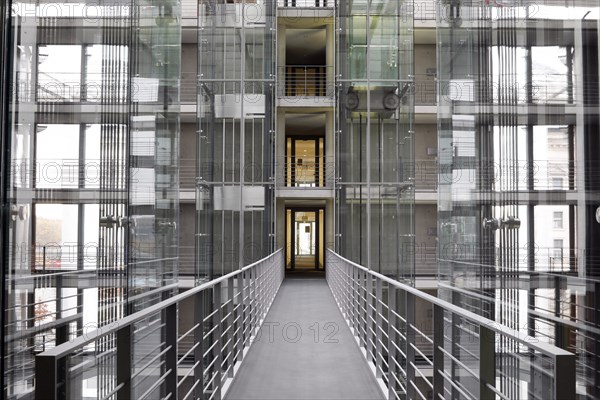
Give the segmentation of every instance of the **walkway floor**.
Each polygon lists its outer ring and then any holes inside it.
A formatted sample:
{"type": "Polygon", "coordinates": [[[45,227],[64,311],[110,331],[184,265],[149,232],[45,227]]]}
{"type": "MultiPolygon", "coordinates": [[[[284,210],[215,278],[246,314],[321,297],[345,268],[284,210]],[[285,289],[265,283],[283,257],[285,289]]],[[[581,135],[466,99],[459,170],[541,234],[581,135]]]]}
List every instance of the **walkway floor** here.
{"type": "Polygon", "coordinates": [[[380,390],[337,306],[325,279],[313,278],[286,278],[283,283],[265,320],[259,338],[251,347],[226,396],[227,400],[280,400],[291,399],[302,400],[317,399],[374,400],[383,398],[380,390]]]}

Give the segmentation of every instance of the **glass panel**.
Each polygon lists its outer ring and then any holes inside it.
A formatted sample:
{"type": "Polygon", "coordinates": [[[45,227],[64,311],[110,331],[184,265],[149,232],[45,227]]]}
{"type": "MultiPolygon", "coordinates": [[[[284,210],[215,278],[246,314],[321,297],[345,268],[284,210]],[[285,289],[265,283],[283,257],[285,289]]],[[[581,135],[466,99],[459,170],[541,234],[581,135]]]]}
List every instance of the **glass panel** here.
{"type": "Polygon", "coordinates": [[[81,69],[82,49],[81,45],[42,45],[38,47],[37,98],[39,102],[72,102],[80,100],[81,80],[81,69]],[[65,60],[70,60],[66,64],[65,60]]]}
{"type": "Polygon", "coordinates": [[[36,187],[41,188],[77,188],[79,185],[79,171],[80,159],[79,148],[80,126],[75,124],[65,125],[51,124],[53,125],[43,125],[39,124],[36,130],[36,187]]]}
{"type": "MultiPolygon", "coordinates": [[[[181,33],[180,4],[176,1],[118,0],[111,5],[88,1],[63,3],[16,1],[2,2],[1,9],[11,12],[10,46],[2,51],[1,76],[16,90],[9,92],[9,99],[2,98],[2,169],[2,209],[13,211],[8,221],[2,220],[2,255],[7,264],[3,271],[7,316],[2,337],[5,342],[5,398],[32,398],[36,381],[30,377],[36,353],[68,341],[99,326],[106,325],[176,292],[179,200],[178,176],[179,126],[179,92],[181,33]],[[12,73],[4,75],[7,66],[12,73]]],[[[68,382],[59,382],[68,398],[104,398],[115,389],[114,337],[108,337],[88,346],[75,358],[92,366],[68,382]]],[[[161,345],[161,332],[150,346],[161,345]]],[[[5,29],[0,29],[3,47],[5,29]]],[[[157,377],[155,371],[144,376],[157,377]]]]}

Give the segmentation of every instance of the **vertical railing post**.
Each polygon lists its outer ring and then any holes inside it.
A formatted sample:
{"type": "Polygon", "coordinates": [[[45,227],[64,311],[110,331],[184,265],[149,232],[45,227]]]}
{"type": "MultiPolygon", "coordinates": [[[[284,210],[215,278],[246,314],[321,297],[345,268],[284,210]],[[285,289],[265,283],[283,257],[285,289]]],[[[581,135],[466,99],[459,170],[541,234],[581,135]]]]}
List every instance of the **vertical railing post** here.
{"type": "MultiPolygon", "coordinates": [[[[375,311],[375,334],[376,332],[375,341],[375,355],[376,375],[377,379],[382,377],[383,365],[382,357],[383,353],[382,345],[383,341],[383,331],[382,308],[383,293],[382,282],[380,278],[376,278],[375,311]]],[[[389,342],[388,345],[389,348],[389,342]]]]}
{"type": "Polygon", "coordinates": [[[346,317],[349,322],[352,323],[352,294],[353,296],[352,289],[352,268],[348,263],[344,263],[345,278],[346,296],[346,300],[345,304],[346,308],[346,317]]]}
{"type": "Polygon", "coordinates": [[[116,331],[116,378],[117,385],[123,384],[117,392],[117,400],[127,400],[133,398],[131,381],[133,348],[133,325],[129,324],[121,328],[116,331]]]}
{"type": "Polygon", "coordinates": [[[416,394],[414,386],[415,382],[415,348],[414,350],[415,342],[415,331],[413,327],[415,324],[415,296],[411,293],[404,291],[405,297],[405,307],[406,329],[405,333],[406,337],[406,387],[407,399],[414,399],[416,394]]]}
{"type": "Polygon", "coordinates": [[[240,361],[243,357],[243,352],[245,344],[245,322],[244,318],[245,314],[245,298],[244,279],[245,271],[237,275],[238,281],[238,310],[237,315],[239,332],[238,337],[238,347],[237,351],[239,355],[240,361]]]}
{"type": "Polygon", "coordinates": [[[395,400],[396,398],[397,387],[396,382],[396,349],[395,345],[398,341],[396,332],[394,328],[397,328],[397,320],[394,310],[395,312],[397,301],[396,296],[397,290],[394,285],[388,285],[388,325],[387,329],[388,333],[388,400],[395,400]]]}
{"type": "Polygon", "coordinates": [[[229,301],[227,309],[227,324],[226,328],[228,329],[227,337],[227,341],[224,343],[228,343],[226,352],[228,373],[226,377],[233,378],[234,370],[235,359],[234,344],[235,340],[234,319],[234,283],[235,281],[233,277],[227,280],[228,301],[229,301]]]}
{"type": "Polygon", "coordinates": [[[222,283],[216,283],[213,288],[213,325],[213,356],[214,361],[213,368],[213,374],[215,375],[213,379],[213,398],[216,400],[220,400],[222,397],[221,388],[222,390],[222,369],[221,365],[222,361],[222,328],[221,321],[222,317],[221,298],[222,283]]]}
{"type": "MultiPolygon", "coordinates": [[[[360,291],[362,294],[361,302],[362,306],[361,312],[362,318],[359,319],[359,338],[361,339],[362,345],[365,349],[368,349],[367,344],[367,334],[368,328],[367,323],[368,319],[367,296],[366,277],[367,273],[359,268],[359,273],[360,279],[359,281],[360,291]],[[360,327],[363,323],[364,327],[360,327]]],[[[367,351],[367,360],[369,356],[367,351]]]]}
{"type": "Polygon", "coordinates": [[[256,281],[255,283],[256,269],[251,267],[247,272],[248,292],[248,314],[249,334],[251,338],[255,333],[254,328],[255,330],[256,300],[256,281]]]}
{"type": "Polygon", "coordinates": [[[165,397],[175,400],[178,400],[178,392],[177,388],[178,380],[177,366],[178,356],[178,348],[177,344],[178,340],[178,308],[177,303],[163,309],[165,325],[165,345],[171,348],[165,354],[165,366],[166,370],[171,372],[165,377],[165,397]]]}
{"type": "Polygon", "coordinates": [[[194,383],[196,386],[194,390],[194,399],[205,400],[204,385],[204,354],[205,348],[204,343],[205,323],[204,325],[205,305],[204,296],[206,295],[206,291],[202,291],[194,295],[194,325],[198,325],[197,326],[194,332],[194,341],[197,345],[194,351],[194,383]]]}
{"type": "Polygon", "coordinates": [[[366,309],[365,321],[366,343],[367,357],[368,361],[370,359],[374,364],[376,360],[374,356],[374,348],[373,343],[375,339],[373,336],[373,317],[372,319],[373,311],[373,300],[371,295],[373,291],[372,277],[369,273],[365,271],[366,288],[365,291],[365,311],[366,309]]]}
{"type": "Polygon", "coordinates": [[[565,399],[576,399],[576,356],[572,353],[568,354],[555,355],[554,360],[554,386],[553,391],[554,397],[552,398],[556,400],[565,399]]]}
{"type": "Polygon", "coordinates": [[[255,288],[256,308],[257,315],[256,313],[256,329],[259,330],[260,328],[260,322],[262,318],[263,310],[263,281],[264,277],[262,265],[258,265],[253,268],[256,270],[255,282],[256,282],[255,288]]]}
{"type": "Polygon", "coordinates": [[[479,399],[486,400],[492,400],[496,399],[496,393],[487,385],[495,386],[495,332],[484,325],[479,325],[479,351],[480,391],[479,399]]]}
{"type": "Polygon", "coordinates": [[[444,354],[442,350],[444,343],[444,311],[442,307],[434,304],[433,307],[433,398],[436,399],[440,396],[444,397],[444,379],[442,373],[444,369],[444,354]]]}
{"type": "Polygon", "coordinates": [[[303,96],[308,96],[307,76],[307,68],[308,67],[304,66],[304,91],[303,96]]]}
{"type": "Polygon", "coordinates": [[[35,376],[36,380],[35,385],[35,399],[51,398],[56,399],[64,398],[64,396],[59,396],[58,385],[60,381],[58,374],[58,361],[55,357],[40,355],[36,355],[35,362],[35,376]]]}
{"type": "Polygon", "coordinates": [[[354,335],[360,340],[360,303],[359,282],[359,278],[360,270],[352,265],[353,275],[353,302],[352,306],[353,312],[353,321],[354,335]]]}

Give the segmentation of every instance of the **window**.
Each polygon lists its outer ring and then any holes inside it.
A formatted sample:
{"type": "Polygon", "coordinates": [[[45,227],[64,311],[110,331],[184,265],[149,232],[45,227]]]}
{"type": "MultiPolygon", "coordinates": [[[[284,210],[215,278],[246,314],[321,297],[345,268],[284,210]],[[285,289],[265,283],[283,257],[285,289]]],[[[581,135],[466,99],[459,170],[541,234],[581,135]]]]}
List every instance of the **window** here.
{"type": "Polygon", "coordinates": [[[553,251],[553,257],[558,259],[562,258],[563,248],[563,239],[554,239],[553,242],[553,248],[552,253],[553,251]]]}
{"type": "Polygon", "coordinates": [[[556,229],[563,229],[563,212],[561,211],[554,211],[553,214],[553,227],[556,229]]]}
{"type": "Polygon", "coordinates": [[[555,190],[562,190],[563,188],[563,178],[561,177],[555,177],[551,178],[551,188],[555,190]]]}

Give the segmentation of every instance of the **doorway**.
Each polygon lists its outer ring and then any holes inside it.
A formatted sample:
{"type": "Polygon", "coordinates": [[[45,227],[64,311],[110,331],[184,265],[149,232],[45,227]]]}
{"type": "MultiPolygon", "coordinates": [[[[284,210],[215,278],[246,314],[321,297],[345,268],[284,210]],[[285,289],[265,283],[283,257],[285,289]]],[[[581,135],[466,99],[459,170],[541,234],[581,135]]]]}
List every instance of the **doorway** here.
{"type": "Polygon", "coordinates": [[[316,136],[294,136],[286,138],[285,182],[287,187],[325,187],[325,138],[316,136]]]}
{"type": "Polygon", "coordinates": [[[325,232],[325,209],[321,207],[288,207],[286,210],[286,269],[293,271],[324,270],[325,232]]]}

